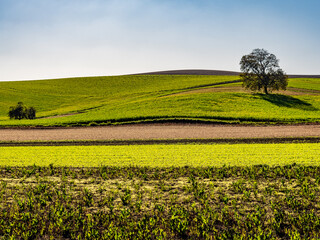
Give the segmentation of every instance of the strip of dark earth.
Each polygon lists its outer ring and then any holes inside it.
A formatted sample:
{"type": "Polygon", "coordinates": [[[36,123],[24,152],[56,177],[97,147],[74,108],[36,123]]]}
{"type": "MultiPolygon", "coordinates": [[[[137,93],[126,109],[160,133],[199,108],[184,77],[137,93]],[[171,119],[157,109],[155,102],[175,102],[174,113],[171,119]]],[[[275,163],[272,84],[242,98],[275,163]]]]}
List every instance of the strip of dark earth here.
{"type": "Polygon", "coordinates": [[[4,141],[0,142],[0,147],[17,146],[104,146],[127,145],[143,145],[166,144],[256,144],[260,143],[264,144],[273,143],[320,143],[320,137],[303,137],[301,138],[244,138],[214,139],[163,139],[141,140],[96,140],[68,141],[7,141],[9,142],[4,141]]]}

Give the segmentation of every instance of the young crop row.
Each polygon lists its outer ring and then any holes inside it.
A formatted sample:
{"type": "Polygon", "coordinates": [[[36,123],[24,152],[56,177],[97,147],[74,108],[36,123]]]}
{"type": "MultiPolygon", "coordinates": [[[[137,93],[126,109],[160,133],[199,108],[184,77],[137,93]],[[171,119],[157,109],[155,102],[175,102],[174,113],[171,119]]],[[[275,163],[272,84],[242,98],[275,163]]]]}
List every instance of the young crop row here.
{"type": "Polygon", "coordinates": [[[48,146],[26,147],[1,147],[0,156],[0,165],[5,166],[29,166],[35,164],[41,166],[47,166],[52,163],[59,166],[92,167],[97,167],[102,165],[121,166],[152,166],[157,167],[180,166],[221,166],[225,165],[238,166],[242,166],[258,164],[281,165],[296,163],[307,165],[319,165],[320,161],[320,143],[281,143],[279,144],[179,144],[139,145],[117,146],[48,146]]]}
{"type": "Polygon", "coordinates": [[[7,239],[318,239],[320,235],[320,166],[289,165],[271,167],[267,165],[261,165],[242,167],[172,167],[168,168],[134,167],[108,167],[88,168],[56,167],[52,165],[45,167],[36,166],[24,167],[0,167],[0,239],[7,239]]]}

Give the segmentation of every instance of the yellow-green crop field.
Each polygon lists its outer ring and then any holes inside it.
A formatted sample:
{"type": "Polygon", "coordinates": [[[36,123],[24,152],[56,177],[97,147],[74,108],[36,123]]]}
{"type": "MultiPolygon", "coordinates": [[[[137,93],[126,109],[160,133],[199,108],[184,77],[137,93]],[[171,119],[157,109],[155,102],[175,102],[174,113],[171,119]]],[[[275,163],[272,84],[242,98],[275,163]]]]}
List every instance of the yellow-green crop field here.
{"type": "Polygon", "coordinates": [[[51,164],[58,166],[89,167],[98,167],[103,165],[114,166],[147,166],[151,167],[190,166],[196,167],[219,166],[227,165],[234,166],[243,166],[265,164],[273,166],[277,165],[298,164],[313,166],[319,165],[320,161],[320,143],[281,143],[279,144],[174,144],[144,145],[108,146],[44,146],[24,147],[20,146],[0,148],[0,166],[29,166],[33,165],[42,166],[47,166],[51,164]]]}

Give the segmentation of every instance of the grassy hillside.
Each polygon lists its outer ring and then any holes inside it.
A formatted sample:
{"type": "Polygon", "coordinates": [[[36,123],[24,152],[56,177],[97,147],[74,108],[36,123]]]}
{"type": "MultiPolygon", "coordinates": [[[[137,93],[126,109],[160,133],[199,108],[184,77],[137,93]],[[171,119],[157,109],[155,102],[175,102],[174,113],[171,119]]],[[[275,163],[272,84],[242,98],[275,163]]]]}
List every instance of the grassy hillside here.
{"type": "Polygon", "coordinates": [[[220,122],[236,123],[240,122],[281,122],[285,123],[300,122],[315,122],[320,121],[320,95],[319,79],[298,78],[289,80],[289,90],[286,95],[274,94],[268,96],[261,94],[253,94],[243,90],[237,76],[158,75],[133,75],[129,76],[95,77],[15,82],[0,82],[0,126],[29,125],[43,125],[47,126],[62,125],[73,125],[102,124],[167,120],[178,120],[220,122]],[[34,106],[38,111],[36,120],[9,120],[7,114],[9,106],[13,106],[20,101],[24,102],[28,106],[34,106]],[[61,116],[65,114],[73,114],[75,115],[61,116]],[[51,119],[47,117],[57,116],[51,119]]]}

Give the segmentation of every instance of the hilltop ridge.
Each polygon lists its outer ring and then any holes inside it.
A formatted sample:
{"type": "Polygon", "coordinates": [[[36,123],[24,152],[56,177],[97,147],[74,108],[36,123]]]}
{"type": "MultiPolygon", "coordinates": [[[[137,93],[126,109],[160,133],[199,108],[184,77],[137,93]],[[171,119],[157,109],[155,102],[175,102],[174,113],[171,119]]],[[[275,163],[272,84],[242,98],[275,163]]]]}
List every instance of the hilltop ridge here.
{"type": "Polygon", "coordinates": [[[183,69],[179,70],[172,70],[158,71],[141,73],[133,74],[134,75],[208,75],[235,76],[240,74],[240,72],[231,71],[219,70],[215,70],[197,69],[183,69]]]}
{"type": "MultiPolygon", "coordinates": [[[[183,69],[179,70],[172,70],[158,71],[141,73],[131,74],[129,75],[207,75],[226,76],[236,76],[240,74],[241,73],[236,71],[218,70],[198,69],[183,69]]],[[[316,75],[298,74],[288,74],[289,79],[290,78],[320,78],[320,75],[316,75]]]]}

